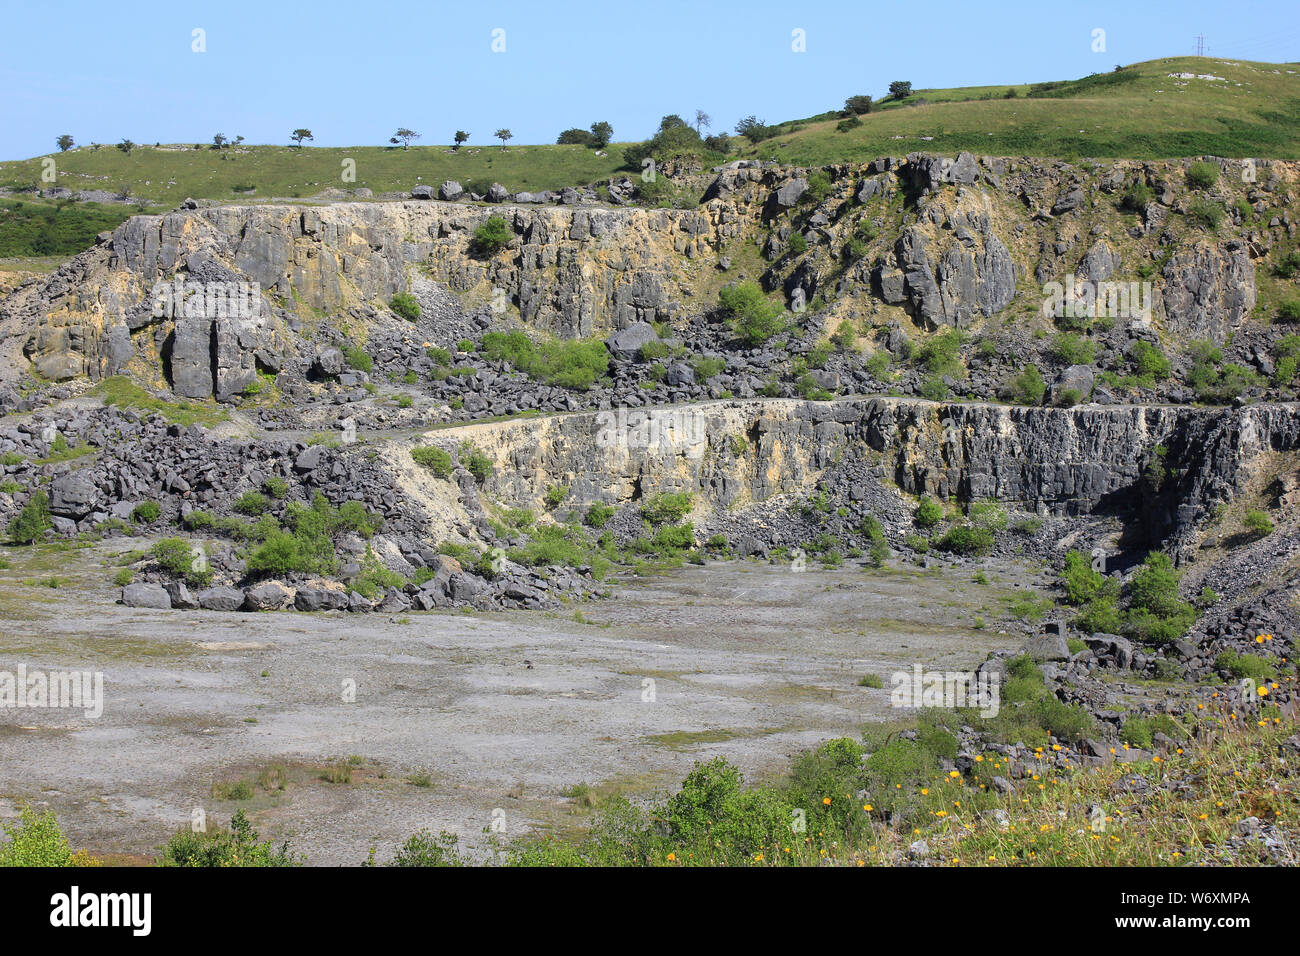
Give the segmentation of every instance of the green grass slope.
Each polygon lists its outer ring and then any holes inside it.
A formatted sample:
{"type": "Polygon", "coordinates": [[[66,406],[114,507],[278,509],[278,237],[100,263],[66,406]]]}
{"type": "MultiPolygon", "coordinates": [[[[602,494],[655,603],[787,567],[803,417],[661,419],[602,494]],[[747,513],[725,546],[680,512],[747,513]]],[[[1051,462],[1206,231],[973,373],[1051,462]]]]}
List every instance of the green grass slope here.
{"type": "Polygon", "coordinates": [[[1025,155],[1050,158],[1109,157],[1152,159],[1213,154],[1226,157],[1300,158],[1300,65],[1183,57],[1149,61],[1074,81],[1012,86],[917,90],[903,102],[886,101],[861,119],[862,125],[844,132],[837,131],[839,117],[833,114],[782,125],[785,133],[744,150],[744,155],[806,165],[859,161],[922,150],[949,154],[964,149],[992,155],[1025,155]],[[1175,73],[1207,75],[1223,79],[1176,79],[1175,73]]]}
{"type": "MultiPolygon", "coordinates": [[[[623,162],[622,147],[614,143],[600,155],[590,148],[574,145],[467,147],[455,152],[447,146],[377,147],[343,147],[239,146],[218,151],[205,146],[196,150],[192,145],[137,146],[128,154],[112,145],[86,146],[52,155],[57,165],[57,185],[74,190],[102,189],[116,193],[129,188],[131,198],[173,207],[187,197],[234,201],[244,199],[310,197],[330,188],[351,189],[364,186],[376,192],[408,191],[420,183],[436,185],[448,179],[485,186],[496,180],[512,191],[553,189],[609,178],[623,162]],[[355,161],[355,181],[344,181],[345,160],[355,161]]],[[[43,156],[32,159],[0,163],[0,186],[24,187],[40,183],[43,156]]]]}

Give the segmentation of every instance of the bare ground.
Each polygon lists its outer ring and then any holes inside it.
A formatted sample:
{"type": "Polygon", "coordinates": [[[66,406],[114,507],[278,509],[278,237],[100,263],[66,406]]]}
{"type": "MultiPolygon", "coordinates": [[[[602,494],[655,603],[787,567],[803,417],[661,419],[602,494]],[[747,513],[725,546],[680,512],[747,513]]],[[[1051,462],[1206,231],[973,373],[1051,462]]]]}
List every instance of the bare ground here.
{"type": "Polygon", "coordinates": [[[914,663],[958,668],[1024,639],[1019,627],[975,629],[977,615],[992,621],[1011,584],[1039,581],[1030,570],[1008,568],[980,586],[967,570],[822,571],[745,563],[690,567],[655,578],[618,582],[613,599],[575,607],[578,617],[534,613],[377,615],[148,611],[117,606],[104,566],[111,544],[92,549],[32,556],[6,549],[14,567],[0,572],[0,669],[97,670],[105,675],[105,712],[96,720],[72,710],[0,708],[0,816],[12,816],[24,802],[55,808],[75,847],[145,861],[199,809],[221,823],[243,806],[265,837],[288,837],[312,864],[358,864],[375,845],[382,861],[403,838],[421,828],[456,832],[463,844],[483,851],[495,820],[505,839],[545,829],[570,831],[584,823],[583,811],[563,793],[578,782],[639,797],[668,789],[699,759],[722,754],[756,778],[780,772],[791,754],[832,737],[857,734],[865,722],[895,718],[888,704],[889,673],[914,663]],[[252,784],[252,799],[224,801],[214,787],[242,780],[252,784]],[[866,672],[883,676],[884,690],[856,686],[866,672]],[[61,587],[40,584],[52,564],[61,587]],[[347,681],[356,682],[355,702],[343,700],[347,681]]]}

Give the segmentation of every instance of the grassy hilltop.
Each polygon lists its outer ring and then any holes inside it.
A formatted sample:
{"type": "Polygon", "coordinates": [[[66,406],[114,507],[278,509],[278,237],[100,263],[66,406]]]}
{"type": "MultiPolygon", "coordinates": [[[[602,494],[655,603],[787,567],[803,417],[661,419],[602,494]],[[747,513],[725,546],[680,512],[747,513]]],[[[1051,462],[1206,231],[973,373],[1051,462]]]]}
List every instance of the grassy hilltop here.
{"type": "Polygon", "coordinates": [[[996,155],[1026,155],[1051,158],[1108,157],[1151,159],[1203,155],[1289,159],[1300,157],[1300,66],[1192,57],[1152,60],[1074,81],[1008,86],[916,90],[903,101],[884,100],[853,129],[836,131],[843,114],[835,112],[783,125],[783,134],[744,150],[745,154],[803,165],[865,160],[920,150],[947,153],[963,150],[996,155]],[[1174,79],[1176,72],[1215,76],[1223,79],[1174,79]]]}
{"type": "MultiPolygon", "coordinates": [[[[239,146],[216,151],[208,144],[138,145],[128,154],[110,144],[94,148],[89,145],[53,155],[59,167],[58,185],[75,190],[101,189],[116,192],[129,187],[131,198],[172,207],[187,197],[221,200],[310,197],[330,188],[351,189],[365,186],[377,193],[409,190],[420,183],[436,185],[448,179],[485,186],[496,180],[514,191],[552,189],[609,178],[623,162],[621,147],[612,145],[599,156],[595,150],[574,145],[463,147],[458,152],[447,146],[412,146],[408,151],[398,147],[362,146],[347,147],[239,146]],[[343,181],[344,160],[355,160],[355,181],[343,181]]],[[[0,163],[0,186],[25,186],[39,181],[42,156],[30,160],[0,163]]]]}

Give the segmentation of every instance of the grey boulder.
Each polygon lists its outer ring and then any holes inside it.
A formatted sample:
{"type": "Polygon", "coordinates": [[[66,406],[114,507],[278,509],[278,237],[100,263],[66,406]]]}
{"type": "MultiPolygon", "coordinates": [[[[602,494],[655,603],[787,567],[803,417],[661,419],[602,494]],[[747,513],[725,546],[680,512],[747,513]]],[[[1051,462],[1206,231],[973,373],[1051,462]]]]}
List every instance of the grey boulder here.
{"type": "Polygon", "coordinates": [[[163,609],[170,609],[172,605],[167,591],[163,586],[155,584],[138,583],[129,585],[122,589],[120,600],[122,604],[131,607],[163,609]]]}
{"type": "Polygon", "coordinates": [[[93,511],[98,499],[98,490],[88,474],[82,470],[55,479],[51,484],[49,506],[52,514],[80,520],[93,511]]]}
{"type": "Polygon", "coordinates": [[[629,360],[635,358],[642,346],[658,339],[658,334],[651,324],[643,322],[634,322],[610,336],[606,342],[606,346],[610,353],[620,359],[629,360]]]}
{"type": "Polygon", "coordinates": [[[200,591],[196,597],[199,605],[203,609],[219,611],[237,611],[243,606],[245,599],[244,593],[237,588],[217,586],[200,591]]]}
{"type": "Polygon", "coordinates": [[[294,597],[294,607],[300,611],[342,610],[347,608],[349,604],[348,595],[341,591],[324,588],[299,588],[294,597]]]}
{"type": "Polygon", "coordinates": [[[282,584],[272,581],[254,587],[245,592],[245,599],[244,606],[250,611],[263,611],[284,609],[289,603],[291,598],[291,592],[282,584]]]}

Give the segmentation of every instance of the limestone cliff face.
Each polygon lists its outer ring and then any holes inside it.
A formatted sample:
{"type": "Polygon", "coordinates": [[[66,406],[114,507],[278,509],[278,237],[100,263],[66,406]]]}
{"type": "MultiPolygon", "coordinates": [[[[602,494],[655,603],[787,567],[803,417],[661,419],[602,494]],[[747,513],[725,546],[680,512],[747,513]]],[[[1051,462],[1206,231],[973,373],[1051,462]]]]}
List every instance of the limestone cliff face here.
{"type": "MultiPolygon", "coordinates": [[[[787,400],[734,401],[629,412],[595,412],[467,426],[430,433],[420,440],[454,449],[467,440],[490,457],[497,466],[482,492],[506,506],[543,509],[543,496],[551,485],[567,486],[574,501],[632,502],[661,491],[692,491],[704,510],[738,511],[782,495],[812,491],[826,474],[849,464],[883,484],[913,495],[927,494],[967,501],[994,499],[1030,512],[1058,515],[1115,515],[1138,523],[1156,543],[1185,544],[1194,537],[1197,525],[1216,504],[1237,494],[1262,453],[1300,450],[1300,409],[1282,404],[1231,410],[1147,407],[1031,409],[985,404],[936,403],[892,397],[815,403],[787,400]]],[[[406,482],[455,497],[456,487],[409,468],[406,482]]]]}
{"type": "Polygon", "coordinates": [[[184,396],[233,396],[260,370],[294,369],[295,347],[319,318],[363,324],[384,309],[389,296],[427,278],[456,294],[470,311],[493,302],[534,329],[564,337],[599,336],[639,320],[669,320],[711,309],[719,286],[744,274],[796,303],[813,303],[830,318],[939,330],[1041,311],[1049,282],[1151,281],[1151,315],[1138,320],[1176,338],[1224,339],[1247,320],[1257,301],[1256,262],[1297,228],[1289,212],[1300,163],[1264,163],[1257,183],[1242,186],[1237,163],[1224,162],[1219,184],[1195,198],[1186,190],[1183,163],[1070,164],[1022,159],[912,156],[814,169],[733,164],[698,184],[702,202],[692,209],[474,204],[431,201],[184,208],[164,216],[136,216],[49,277],[25,284],[0,301],[0,335],[7,378],[29,369],[48,379],[96,378],[128,369],[164,380],[184,396]],[[233,318],[214,309],[156,313],[153,286],[180,278],[187,285],[255,283],[261,309],[233,318]],[[507,248],[489,257],[473,253],[472,232],[492,214],[505,217],[513,237],[507,248]],[[1216,230],[1200,228],[1186,212],[1193,198],[1218,203],[1231,217],[1216,230]],[[1138,185],[1158,198],[1137,214],[1120,209],[1120,195],[1138,185]]]}
{"type": "Polygon", "coordinates": [[[43,283],[31,285],[5,301],[0,321],[39,375],[55,380],[84,375],[95,379],[124,370],[135,356],[157,366],[180,395],[236,394],[261,366],[277,372],[303,315],[371,317],[394,293],[406,290],[416,270],[473,303],[487,304],[499,288],[526,323],[557,336],[574,337],[605,333],[637,321],[669,319],[679,304],[682,265],[720,246],[719,217],[707,210],[493,207],[415,201],[402,203],[352,203],[322,207],[228,206],[135,217],[43,283]],[[254,315],[222,315],[201,307],[196,315],[156,315],[154,284],[174,282],[178,275],[190,290],[240,283],[261,293],[254,315]],[[505,215],[515,236],[510,248],[492,257],[476,257],[471,250],[473,231],[491,215],[505,215]]]}

